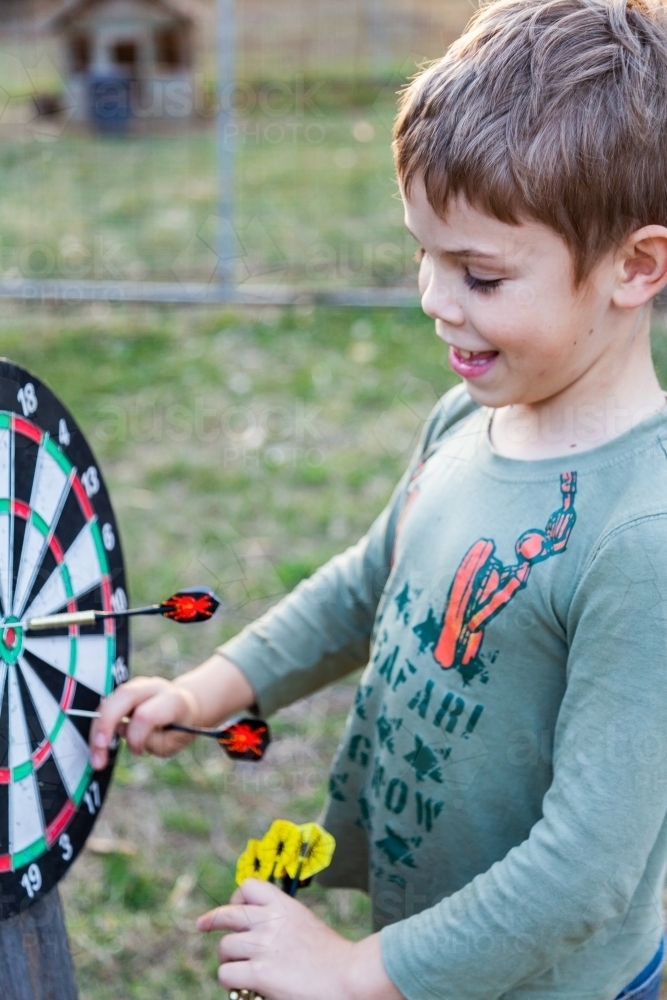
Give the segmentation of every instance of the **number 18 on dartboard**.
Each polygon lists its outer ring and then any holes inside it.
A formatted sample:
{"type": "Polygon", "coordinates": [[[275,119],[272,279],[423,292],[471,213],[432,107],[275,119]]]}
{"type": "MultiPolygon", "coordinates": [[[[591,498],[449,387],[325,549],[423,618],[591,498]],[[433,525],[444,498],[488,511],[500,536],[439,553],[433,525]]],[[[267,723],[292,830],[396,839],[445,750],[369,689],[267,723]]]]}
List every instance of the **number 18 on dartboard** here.
{"type": "Polygon", "coordinates": [[[85,713],[94,713],[103,697],[129,677],[128,618],[104,617],[85,624],[59,624],[36,632],[25,626],[30,621],[58,614],[88,611],[118,612],[128,607],[127,589],[118,531],[110,501],[97,461],[73,417],[46,386],[33,375],[8,361],[0,361],[0,920],[16,914],[50,890],[69,868],[88,836],[103,803],[113,766],[94,774],[89,762],[88,737],[91,720],[85,713]]]}

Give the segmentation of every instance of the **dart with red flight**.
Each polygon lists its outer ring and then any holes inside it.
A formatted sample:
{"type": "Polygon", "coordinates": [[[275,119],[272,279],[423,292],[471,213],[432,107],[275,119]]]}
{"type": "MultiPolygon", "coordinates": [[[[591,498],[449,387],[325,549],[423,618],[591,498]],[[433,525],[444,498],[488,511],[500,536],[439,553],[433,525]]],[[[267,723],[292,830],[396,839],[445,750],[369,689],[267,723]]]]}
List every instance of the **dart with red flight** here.
{"type": "MultiPolygon", "coordinates": [[[[160,603],[139,608],[106,611],[92,610],[63,613],[29,619],[5,630],[5,641],[11,641],[6,636],[20,626],[26,632],[38,632],[57,628],[92,625],[105,619],[160,615],[183,625],[206,621],[213,617],[221,602],[214,592],[207,588],[200,587],[180,590],[160,603]]],[[[167,725],[164,729],[215,738],[231,759],[257,762],[263,758],[271,739],[268,724],[259,718],[251,717],[236,720],[219,729],[212,730],[175,724],[167,725]]],[[[99,717],[99,712],[70,710],[67,714],[90,718],[99,717]]],[[[123,722],[130,723],[126,717],[123,722]]]]}
{"type": "MultiPolygon", "coordinates": [[[[256,762],[263,758],[271,740],[270,730],[267,723],[255,716],[229,721],[225,727],[217,729],[208,729],[172,724],[164,726],[162,731],[177,731],[194,735],[210,737],[216,740],[231,759],[256,762]]],[[[91,711],[71,709],[66,712],[69,716],[82,717],[91,719],[100,717],[99,711],[91,711]]],[[[125,717],[120,721],[125,725],[129,724],[130,717],[125,717]]]]}
{"type": "Polygon", "coordinates": [[[15,629],[18,625],[25,631],[41,631],[63,627],[92,625],[100,621],[133,617],[159,615],[182,624],[192,624],[206,621],[213,617],[220,604],[220,600],[211,589],[201,587],[181,590],[160,603],[143,607],[106,610],[89,610],[55,614],[30,618],[23,622],[13,623],[15,629]]]}

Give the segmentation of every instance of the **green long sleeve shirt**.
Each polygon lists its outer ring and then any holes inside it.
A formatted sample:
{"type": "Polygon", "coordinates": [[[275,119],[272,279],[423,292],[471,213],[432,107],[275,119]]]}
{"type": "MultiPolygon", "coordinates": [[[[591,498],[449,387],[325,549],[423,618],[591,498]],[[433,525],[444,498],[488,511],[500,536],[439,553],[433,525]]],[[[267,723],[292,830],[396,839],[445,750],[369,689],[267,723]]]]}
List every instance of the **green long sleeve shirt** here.
{"type": "Polygon", "coordinates": [[[263,713],[269,713],[367,663],[332,770],[325,822],[339,844],[325,884],[369,889],[387,973],[408,1000],[611,1000],[652,958],[663,930],[661,901],[667,858],[667,410],[608,443],[581,454],[529,462],[508,459],[493,452],[488,435],[489,416],[460,387],[445,395],[426,426],[417,454],[385,510],[358,544],[332,560],[264,616],[220,649],[240,666],[255,690],[263,713]]]}

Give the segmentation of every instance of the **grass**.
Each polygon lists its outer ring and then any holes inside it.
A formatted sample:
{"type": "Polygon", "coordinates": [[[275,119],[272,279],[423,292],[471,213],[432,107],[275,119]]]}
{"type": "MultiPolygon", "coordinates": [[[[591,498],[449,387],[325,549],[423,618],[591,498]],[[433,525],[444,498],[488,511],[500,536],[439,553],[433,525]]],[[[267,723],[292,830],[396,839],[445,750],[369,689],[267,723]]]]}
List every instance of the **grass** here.
{"type": "MultiPolygon", "coordinates": [[[[0,277],[130,280],[210,281],[216,266],[216,191],[215,136],[207,120],[185,134],[111,137],[85,135],[63,122],[54,132],[4,128],[0,152],[0,277]]],[[[331,88],[305,87],[296,78],[285,83],[286,96],[274,107],[261,98],[269,84],[248,85],[266,112],[238,113],[237,162],[236,278],[241,282],[302,282],[328,285],[410,283],[415,272],[413,240],[405,232],[392,169],[390,134],[397,85],[359,95],[352,91],[346,97],[365,103],[341,106],[331,88]]]]}

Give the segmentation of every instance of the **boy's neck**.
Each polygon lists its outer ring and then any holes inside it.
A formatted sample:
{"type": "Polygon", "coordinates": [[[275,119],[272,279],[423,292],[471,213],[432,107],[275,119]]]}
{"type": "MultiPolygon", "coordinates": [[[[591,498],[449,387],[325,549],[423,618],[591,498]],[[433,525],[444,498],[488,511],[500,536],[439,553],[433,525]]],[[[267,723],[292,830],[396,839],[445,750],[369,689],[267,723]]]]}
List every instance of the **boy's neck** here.
{"type": "Polygon", "coordinates": [[[489,433],[493,449],[504,457],[520,460],[534,460],[576,454],[599,446],[619,436],[664,408],[667,404],[652,363],[648,319],[615,358],[608,358],[605,364],[596,366],[555,396],[537,403],[508,405],[494,409],[489,433]]]}

